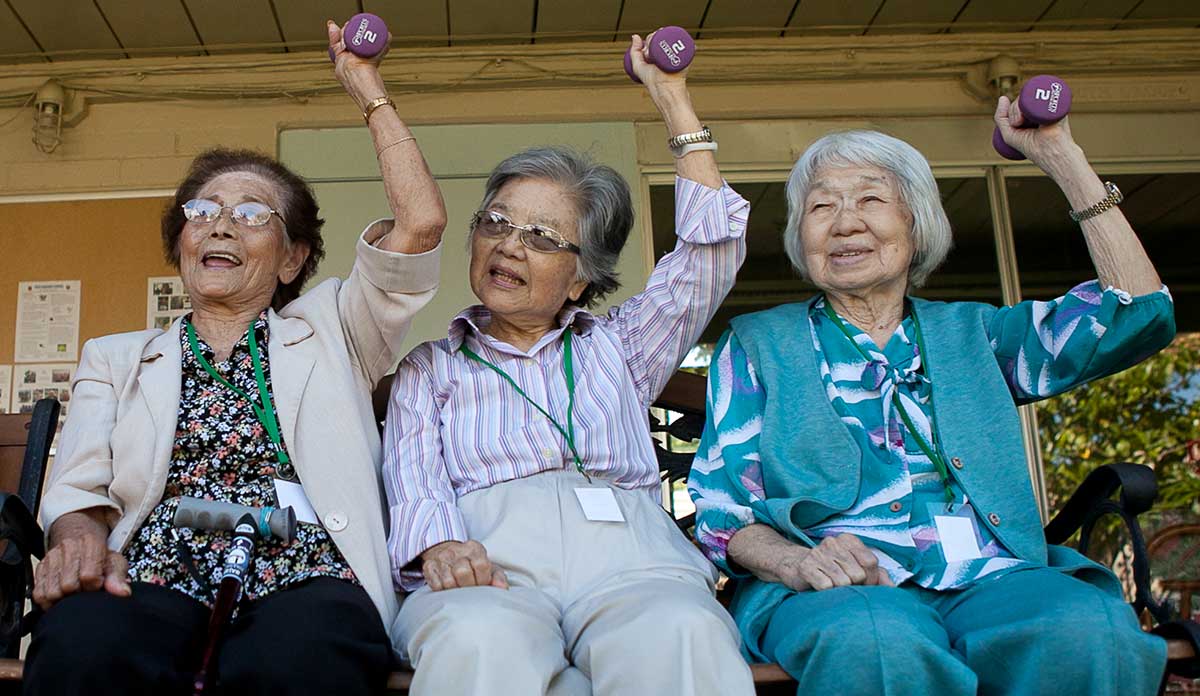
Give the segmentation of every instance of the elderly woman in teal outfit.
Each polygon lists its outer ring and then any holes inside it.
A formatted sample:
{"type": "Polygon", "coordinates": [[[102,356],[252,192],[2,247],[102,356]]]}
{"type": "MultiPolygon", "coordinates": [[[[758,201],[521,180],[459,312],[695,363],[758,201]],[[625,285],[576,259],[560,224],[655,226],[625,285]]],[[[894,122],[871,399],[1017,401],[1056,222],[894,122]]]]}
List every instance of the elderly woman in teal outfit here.
{"type": "Polygon", "coordinates": [[[1027,472],[1016,406],[1046,398],[1132,365],[1168,344],[1175,333],[1171,298],[1119,208],[1120,190],[1096,177],[1064,120],[1056,125],[1020,130],[1020,113],[1003,97],[994,116],[1002,134],[1060,186],[1085,238],[1099,278],[1052,300],[1001,307],[965,302],[929,302],[909,296],[946,257],[951,234],[928,163],[911,145],[877,132],[832,133],[810,146],[790,174],[785,245],[794,267],[823,291],[811,300],[737,318],[718,345],[710,368],[707,423],[688,485],[698,509],[696,535],[710,559],[740,582],[731,608],[751,659],[778,662],[799,681],[802,694],[1154,694],[1167,658],[1164,641],[1141,632],[1113,574],[1070,549],[1046,545],[1027,472]]]}

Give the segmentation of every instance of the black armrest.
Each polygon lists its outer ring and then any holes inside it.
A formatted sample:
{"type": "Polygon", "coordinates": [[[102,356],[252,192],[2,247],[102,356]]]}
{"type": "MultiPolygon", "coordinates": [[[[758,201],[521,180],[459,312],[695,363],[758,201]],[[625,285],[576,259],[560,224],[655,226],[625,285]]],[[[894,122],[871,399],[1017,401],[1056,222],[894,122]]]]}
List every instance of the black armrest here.
{"type": "MultiPolygon", "coordinates": [[[[0,539],[10,541],[9,545],[0,561],[12,565],[14,562],[11,551],[15,546],[20,556],[33,556],[41,560],[45,554],[45,543],[43,531],[19,496],[8,493],[0,493],[0,539]]],[[[19,562],[19,558],[14,560],[19,562]]]]}
{"type": "Polygon", "coordinates": [[[45,554],[45,543],[42,530],[21,498],[17,494],[0,493],[0,540],[7,542],[0,557],[0,657],[18,658],[21,638],[25,631],[22,616],[25,603],[33,583],[31,556],[42,558],[45,554]]]}
{"type": "Polygon", "coordinates": [[[1185,619],[1160,624],[1155,627],[1152,632],[1168,640],[1175,640],[1184,642],[1192,647],[1192,656],[1168,661],[1168,673],[1175,674],[1191,679],[1200,679],[1200,623],[1185,619]]]}
{"type": "Polygon", "coordinates": [[[1066,541],[1076,530],[1080,530],[1079,553],[1087,554],[1091,532],[1097,520],[1108,513],[1121,517],[1128,531],[1133,554],[1132,566],[1135,586],[1135,598],[1132,606],[1137,614],[1147,609],[1159,625],[1170,621],[1171,607],[1154,600],[1151,590],[1150,569],[1144,537],[1136,516],[1150,508],[1157,496],[1157,485],[1153,470],[1146,466],[1129,463],[1118,463],[1102,466],[1091,472],[1055,517],[1045,528],[1047,543],[1060,544],[1066,541]],[[1119,488],[1120,494],[1116,501],[1110,498],[1119,488]]]}
{"type": "Polygon", "coordinates": [[[1157,496],[1157,485],[1153,469],[1143,465],[1127,463],[1117,463],[1101,466],[1091,472],[1073,494],[1060,511],[1044,529],[1047,543],[1061,544],[1067,541],[1075,531],[1089,525],[1089,521],[1105,512],[1114,511],[1106,508],[1114,505],[1126,514],[1133,517],[1149,509],[1157,496]],[[1119,502],[1113,503],[1109,499],[1120,488],[1119,502]]]}

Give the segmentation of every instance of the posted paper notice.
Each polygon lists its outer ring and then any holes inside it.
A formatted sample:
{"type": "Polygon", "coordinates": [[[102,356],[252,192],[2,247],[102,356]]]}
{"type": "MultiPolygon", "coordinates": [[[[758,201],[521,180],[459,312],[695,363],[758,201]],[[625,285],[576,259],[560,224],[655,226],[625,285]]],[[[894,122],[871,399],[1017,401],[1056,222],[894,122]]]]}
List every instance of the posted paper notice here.
{"type": "Polygon", "coordinates": [[[80,306],[80,281],[19,281],[14,358],[14,362],[77,362],[80,306]]]}

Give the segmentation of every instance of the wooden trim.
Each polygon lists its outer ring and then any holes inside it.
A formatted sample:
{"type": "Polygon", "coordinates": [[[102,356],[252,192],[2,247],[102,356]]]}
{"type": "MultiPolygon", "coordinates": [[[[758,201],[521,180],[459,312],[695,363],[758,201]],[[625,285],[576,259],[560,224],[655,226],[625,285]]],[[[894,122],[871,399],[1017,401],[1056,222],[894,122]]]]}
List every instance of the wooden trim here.
{"type": "Polygon", "coordinates": [[[680,371],[676,371],[653,405],[659,408],[663,408],[684,413],[705,412],[707,380],[702,375],[680,371]]]}
{"type": "Polygon", "coordinates": [[[32,414],[0,414],[0,447],[26,447],[32,420],[32,414]]]}

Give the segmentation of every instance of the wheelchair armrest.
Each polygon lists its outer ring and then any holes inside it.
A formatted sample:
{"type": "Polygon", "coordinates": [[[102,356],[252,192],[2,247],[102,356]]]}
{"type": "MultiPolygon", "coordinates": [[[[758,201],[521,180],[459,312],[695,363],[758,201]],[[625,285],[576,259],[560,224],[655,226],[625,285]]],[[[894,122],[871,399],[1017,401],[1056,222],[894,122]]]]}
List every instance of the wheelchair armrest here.
{"type": "Polygon", "coordinates": [[[13,556],[9,551],[15,546],[20,557],[30,555],[40,559],[45,556],[45,538],[42,530],[20,497],[10,493],[0,493],[0,539],[9,540],[10,546],[4,555],[4,561],[8,563],[13,556]]]}
{"type": "Polygon", "coordinates": [[[1098,467],[1089,474],[1058,513],[1044,529],[1047,542],[1053,544],[1062,544],[1094,517],[1098,507],[1111,505],[1109,498],[1120,488],[1118,507],[1129,517],[1133,517],[1149,509],[1157,496],[1157,485],[1153,469],[1143,465],[1128,463],[1116,463],[1098,467]]]}

